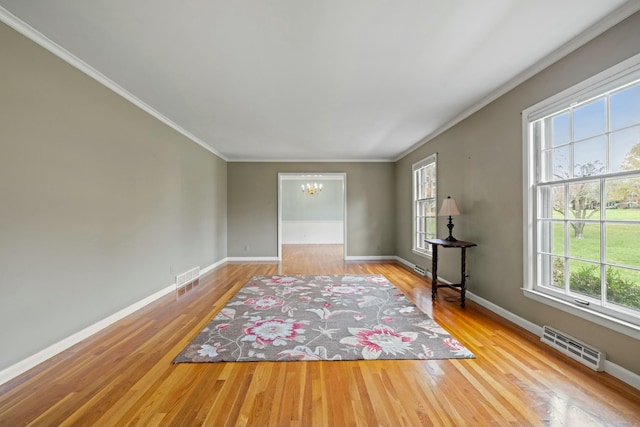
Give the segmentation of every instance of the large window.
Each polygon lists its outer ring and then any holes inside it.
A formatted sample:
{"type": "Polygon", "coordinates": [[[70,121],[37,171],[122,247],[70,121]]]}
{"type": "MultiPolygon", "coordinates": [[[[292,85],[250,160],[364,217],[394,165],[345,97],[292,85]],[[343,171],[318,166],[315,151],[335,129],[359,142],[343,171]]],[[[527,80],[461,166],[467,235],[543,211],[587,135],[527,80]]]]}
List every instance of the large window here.
{"type": "Polygon", "coordinates": [[[413,165],[413,198],[414,202],[413,217],[413,248],[414,252],[425,255],[431,255],[431,246],[425,243],[425,239],[435,238],[436,232],[436,154],[434,154],[413,165]]]}
{"type": "Polygon", "coordinates": [[[523,112],[526,182],[525,211],[528,226],[525,238],[525,288],[534,294],[555,301],[557,306],[580,312],[587,318],[592,315],[601,319],[597,322],[618,328],[616,324],[640,331],[640,57],[636,57],[523,112]]]}

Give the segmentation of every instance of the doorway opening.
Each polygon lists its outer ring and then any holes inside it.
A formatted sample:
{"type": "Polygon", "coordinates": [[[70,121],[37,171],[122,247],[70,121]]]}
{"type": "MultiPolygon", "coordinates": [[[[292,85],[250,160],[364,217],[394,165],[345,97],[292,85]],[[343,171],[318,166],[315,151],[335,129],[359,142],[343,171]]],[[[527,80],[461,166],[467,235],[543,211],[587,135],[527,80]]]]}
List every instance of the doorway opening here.
{"type": "Polygon", "coordinates": [[[343,260],[347,254],[346,227],[346,173],[278,173],[278,259],[282,260],[282,245],[315,245],[319,244],[336,245],[342,245],[343,260]]]}

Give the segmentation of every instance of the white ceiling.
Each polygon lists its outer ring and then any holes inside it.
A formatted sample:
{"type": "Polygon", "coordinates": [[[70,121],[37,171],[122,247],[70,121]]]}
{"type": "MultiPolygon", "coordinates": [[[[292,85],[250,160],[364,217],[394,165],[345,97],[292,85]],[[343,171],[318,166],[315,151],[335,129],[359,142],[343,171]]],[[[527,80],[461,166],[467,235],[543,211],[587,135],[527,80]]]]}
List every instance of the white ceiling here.
{"type": "Polygon", "coordinates": [[[0,18],[71,62],[226,160],[294,161],[309,160],[395,160],[556,59],[640,9],[640,1],[610,0],[193,0],[186,1],[150,0],[0,0],[0,18]]]}

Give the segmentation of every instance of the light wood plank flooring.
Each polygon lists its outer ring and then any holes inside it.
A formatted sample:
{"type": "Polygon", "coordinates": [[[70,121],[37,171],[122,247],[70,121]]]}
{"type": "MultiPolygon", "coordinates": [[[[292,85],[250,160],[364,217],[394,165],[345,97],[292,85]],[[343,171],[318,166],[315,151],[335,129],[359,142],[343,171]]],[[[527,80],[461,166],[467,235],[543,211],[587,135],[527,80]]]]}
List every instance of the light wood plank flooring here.
{"type": "Polygon", "coordinates": [[[640,392],[603,373],[597,373],[540,344],[538,338],[486,311],[470,300],[464,310],[456,303],[443,300],[448,290],[439,293],[439,300],[432,306],[429,280],[393,262],[343,262],[341,246],[331,245],[285,246],[282,263],[229,263],[202,277],[197,285],[177,299],[170,294],[0,387],[0,426],[201,426],[429,426],[640,426],[640,392]],[[234,293],[254,274],[320,274],[383,274],[476,355],[477,359],[426,361],[264,362],[255,363],[171,364],[173,358],[191,341],[234,293]]]}

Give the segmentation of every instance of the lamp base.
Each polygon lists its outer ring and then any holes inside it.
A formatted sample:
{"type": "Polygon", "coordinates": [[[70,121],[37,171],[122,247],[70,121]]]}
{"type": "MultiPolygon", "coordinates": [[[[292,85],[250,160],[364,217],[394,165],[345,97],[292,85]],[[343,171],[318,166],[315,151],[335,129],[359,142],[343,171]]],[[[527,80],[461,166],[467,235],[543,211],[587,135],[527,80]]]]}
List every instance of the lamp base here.
{"type": "Polygon", "coordinates": [[[449,236],[443,240],[454,242],[458,240],[452,236],[452,231],[454,226],[452,222],[452,216],[449,216],[449,221],[447,225],[447,227],[449,230],[449,236]]]}

